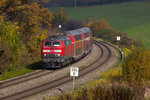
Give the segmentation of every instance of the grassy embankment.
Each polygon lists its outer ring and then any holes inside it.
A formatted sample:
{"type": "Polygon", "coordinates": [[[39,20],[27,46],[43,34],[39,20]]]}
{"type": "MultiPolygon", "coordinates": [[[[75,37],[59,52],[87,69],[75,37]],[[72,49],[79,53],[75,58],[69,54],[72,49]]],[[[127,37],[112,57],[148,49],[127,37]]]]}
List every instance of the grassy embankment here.
{"type": "Polygon", "coordinates": [[[35,62],[33,61],[29,63],[31,64],[28,63],[19,68],[13,68],[8,72],[9,71],[4,72],[1,76],[0,74],[0,81],[8,79],[19,76],[23,75],[27,73],[29,73],[35,71],[39,69],[42,69],[42,67],[38,59],[36,63],[36,60],[35,62]]]}
{"type": "MultiPolygon", "coordinates": [[[[105,19],[109,22],[111,27],[122,32],[126,32],[130,37],[134,39],[138,39],[142,40],[145,45],[150,48],[150,27],[150,19],[149,21],[150,15],[150,1],[133,1],[135,2],[130,2],[118,4],[103,5],[97,6],[85,7],[69,8],[65,8],[66,11],[68,15],[69,19],[78,19],[84,21],[85,21],[88,19],[105,19]]],[[[48,8],[52,11],[54,11],[54,8],[48,8]]]]}

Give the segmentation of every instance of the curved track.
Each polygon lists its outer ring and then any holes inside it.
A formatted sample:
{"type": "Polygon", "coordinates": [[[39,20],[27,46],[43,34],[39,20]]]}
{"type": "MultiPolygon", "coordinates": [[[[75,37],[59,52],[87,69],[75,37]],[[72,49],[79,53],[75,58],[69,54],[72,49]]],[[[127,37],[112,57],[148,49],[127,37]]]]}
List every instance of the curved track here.
{"type": "MultiPolygon", "coordinates": [[[[50,82],[45,83],[39,86],[32,88],[29,89],[9,96],[0,98],[0,99],[5,100],[14,100],[18,99],[20,100],[20,99],[28,97],[32,95],[37,94],[43,91],[49,90],[58,86],[66,83],[72,81],[72,77],[68,76],[70,75],[65,75],[67,76],[64,76],[60,78],[50,82]]],[[[103,43],[101,42],[94,41],[95,44],[100,48],[101,52],[101,54],[97,60],[88,66],[87,66],[84,68],[80,70],[80,77],[77,78],[79,78],[95,70],[108,61],[111,56],[111,51],[109,47],[103,43]]],[[[47,73],[51,73],[56,71],[46,72],[42,71],[45,73],[41,75],[45,75],[47,73]]],[[[33,78],[29,78],[25,80],[22,81],[26,81],[33,78]]],[[[7,85],[3,87],[0,88],[8,87],[6,86],[10,86],[12,85],[7,85]]],[[[40,75],[35,76],[37,77],[40,75]]],[[[19,84],[21,82],[20,80],[19,84]]],[[[15,84],[17,83],[12,83],[15,84]]]]}

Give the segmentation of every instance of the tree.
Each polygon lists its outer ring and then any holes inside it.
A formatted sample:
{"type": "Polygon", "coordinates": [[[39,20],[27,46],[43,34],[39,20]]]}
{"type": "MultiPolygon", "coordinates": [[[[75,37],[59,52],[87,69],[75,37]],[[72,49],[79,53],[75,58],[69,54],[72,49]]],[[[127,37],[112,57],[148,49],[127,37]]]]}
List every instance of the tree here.
{"type": "Polygon", "coordinates": [[[64,9],[65,8],[61,8],[57,9],[54,13],[54,18],[53,22],[55,27],[59,25],[60,24],[64,24],[62,23],[66,22],[67,18],[67,14],[64,9]]]}
{"type": "Polygon", "coordinates": [[[43,19],[41,21],[43,28],[51,29],[52,25],[53,24],[51,24],[53,19],[53,15],[51,14],[47,8],[42,8],[40,11],[40,12],[39,16],[43,19]]]}
{"type": "Polygon", "coordinates": [[[19,29],[18,29],[20,33],[19,36],[21,39],[23,43],[28,49],[29,53],[35,52],[37,51],[35,50],[40,51],[39,46],[42,40],[40,40],[45,38],[41,38],[43,37],[46,37],[46,30],[44,29],[50,30],[52,26],[53,15],[52,14],[48,9],[44,8],[44,4],[50,1],[51,0],[4,0],[0,1],[0,15],[0,20],[4,20],[5,22],[10,21],[13,23],[17,23],[17,24],[19,27],[19,29]],[[32,47],[32,43],[36,44],[32,47]],[[39,36],[43,36],[41,37],[39,36]]]}
{"type": "Polygon", "coordinates": [[[17,27],[14,23],[13,25],[10,21],[9,23],[7,22],[6,24],[2,23],[0,23],[0,60],[1,58],[0,63],[0,65],[4,66],[3,67],[2,69],[4,70],[11,67],[11,66],[15,66],[16,65],[18,60],[20,56],[20,51],[19,36],[18,36],[19,34],[17,30],[18,26],[17,27]]]}
{"type": "Polygon", "coordinates": [[[66,25],[66,30],[70,30],[77,29],[83,27],[83,22],[79,20],[71,19],[67,21],[65,27],[66,25]]]}

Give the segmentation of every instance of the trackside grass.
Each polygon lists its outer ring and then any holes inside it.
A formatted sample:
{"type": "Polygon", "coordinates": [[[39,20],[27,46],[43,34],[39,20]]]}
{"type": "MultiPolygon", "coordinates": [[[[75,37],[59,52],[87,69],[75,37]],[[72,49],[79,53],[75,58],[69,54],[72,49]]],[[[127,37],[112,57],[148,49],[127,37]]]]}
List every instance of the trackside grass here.
{"type": "Polygon", "coordinates": [[[10,71],[8,71],[4,72],[1,76],[0,74],[0,81],[12,78],[18,76],[24,75],[24,74],[32,72],[37,70],[38,69],[42,69],[42,67],[40,63],[40,61],[35,61],[33,64],[33,62],[29,64],[23,65],[22,67],[18,68],[11,68],[10,71]]]}
{"type": "Polygon", "coordinates": [[[31,72],[35,71],[27,68],[21,68],[19,69],[14,69],[8,72],[6,72],[0,76],[0,81],[12,78],[18,76],[31,72]]]}

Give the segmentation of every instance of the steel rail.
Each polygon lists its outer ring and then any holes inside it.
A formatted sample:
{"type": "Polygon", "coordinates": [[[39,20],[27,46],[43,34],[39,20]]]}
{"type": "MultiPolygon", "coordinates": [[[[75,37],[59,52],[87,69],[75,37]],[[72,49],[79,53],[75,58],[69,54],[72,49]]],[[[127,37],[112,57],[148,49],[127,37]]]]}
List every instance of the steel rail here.
{"type": "MultiPolygon", "coordinates": [[[[40,93],[40,92],[48,90],[61,85],[66,83],[72,81],[72,77],[71,77],[67,75],[68,76],[65,76],[61,78],[55,80],[41,85],[27,90],[20,92],[16,94],[11,95],[6,97],[0,98],[3,100],[15,100],[25,98],[32,95],[40,93]]],[[[80,73],[80,77],[77,78],[79,78],[95,70],[108,61],[111,56],[111,52],[110,48],[109,48],[104,44],[100,42],[94,41],[95,44],[100,48],[102,53],[100,57],[94,62],[88,66],[83,69],[81,69],[80,73]],[[101,46],[103,45],[107,50],[108,54],[104,61],[100,63],[98,63],[101,58],[104,57],[103,54],[104,52],[101,46]]]]}
{"type": "MultiPolygon", "coordinates": [[[[24,82],[29,81],[36,78],[42,77],[46,75],[51,74],[57,71],[61,70],[62,69],[58,69],[56,70],[52,70],[54,71],[50,70],[48,73],[46,70],[42,70],[35,72],[30,73],[26,75],[20,76],[13,79],[7,80],[3,82],[0,82],[0,89],[2,89],[10,87],[14,85],[16,85],[24,82]]],[[[76,62],[80,61],[78,60],[76,61],[74,62],[76,62]]],[[[72,64],[71,62],[70,64],[72,64]]]]}

